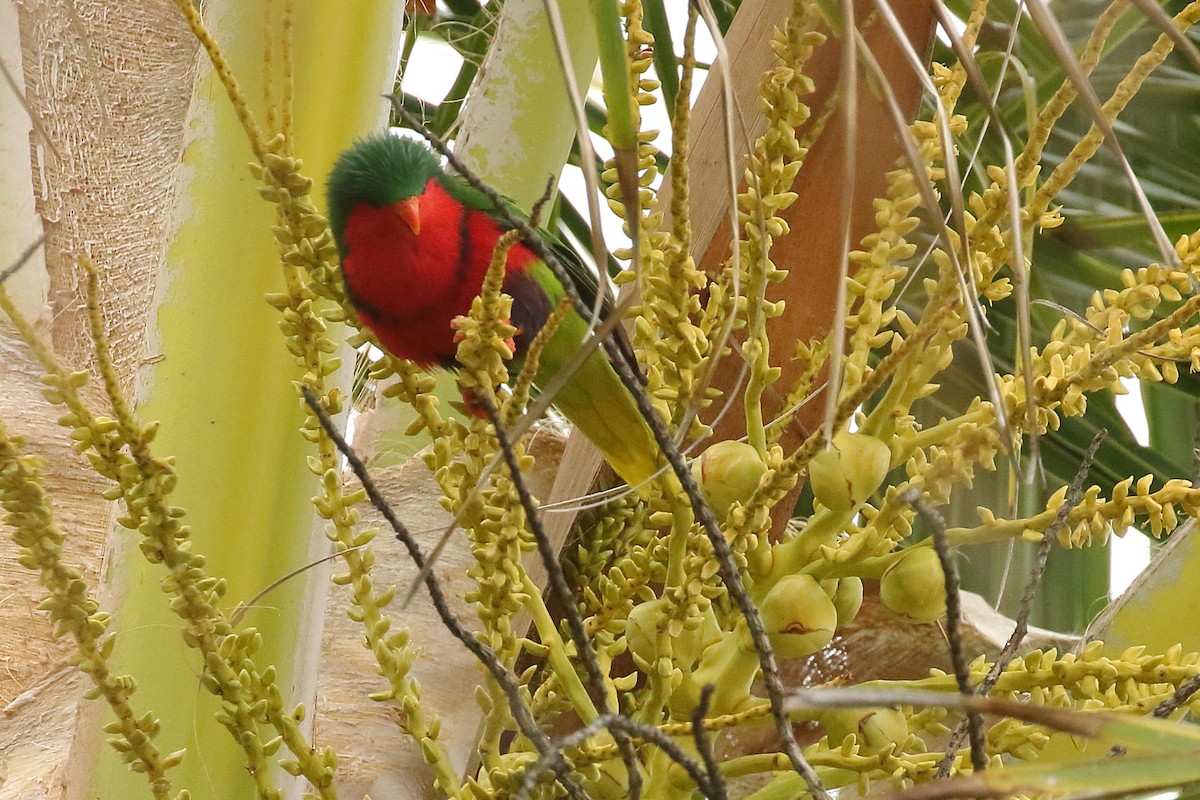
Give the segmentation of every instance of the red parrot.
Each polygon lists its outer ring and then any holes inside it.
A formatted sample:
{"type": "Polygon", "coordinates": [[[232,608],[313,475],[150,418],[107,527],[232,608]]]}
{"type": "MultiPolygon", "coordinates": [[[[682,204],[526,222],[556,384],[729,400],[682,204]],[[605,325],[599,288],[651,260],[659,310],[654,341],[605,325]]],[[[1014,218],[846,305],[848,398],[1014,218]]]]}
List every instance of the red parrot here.
{"type": "MultiPolygon", "coordinates": [[[[360,141],[338,157],[326,186],[330,221],[341,258],[346,291],[361,320],[389,352],[425,367],[455,367],[456,342],[451,320],[468,313],[473,299],[478,295],[499,237],[512,227],[499,217],[491,199],[443,168],[437,156],[421,141],[381,133],[360,141]]],[[[594,443],[621,478],[635,486],[650,480],[660,465],[655,441],[636,405],[600,349],[586,359],[553,399],[556,407],[594,443]]],[[[513,299],[511,322],[517,329],[511,372],[515,374],[529,345],[566,292],[552,270],[522,241],[509,249],[503,291],[513,299]]],[[[572,309],[560,325],[542,353],[534,383],[545,386],[579,348],[588,329],[586,320],[572,309]]],[[[570,271],[580,294],[595,297],[595,285],[576,256],[544,231],[538,233],[570,271]]]]}

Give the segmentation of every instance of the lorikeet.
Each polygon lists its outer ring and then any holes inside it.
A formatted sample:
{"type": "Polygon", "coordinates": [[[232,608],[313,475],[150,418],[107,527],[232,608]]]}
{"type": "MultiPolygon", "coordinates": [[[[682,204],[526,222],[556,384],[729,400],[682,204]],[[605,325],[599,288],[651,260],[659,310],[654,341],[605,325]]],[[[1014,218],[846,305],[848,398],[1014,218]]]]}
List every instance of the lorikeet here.
{"type": "MultiPolygon", "coordinates": [[[[381,133],[358,142],[338,158],[329,177],[327,190],[330,221],[340,253],[346,290],[361,319],[389,352],[425,367],[455,367],[456,342],[451,320],[467,313],[479,292],[498,239],[509,227],[496,213],[492,200],[443,168],[438,158],[423,142],[381,133]]],[[[631,397],[599,349],[589,356],[554,398],[555,406],[597,446],[614,470],[632,486],[644,482],[659,469],[655,442],[631,397]]],[[[517,328],[513,373],[534,338],[566,292],[552,270],[521,241],[508,252],[503,291],[513,298],[511,323],[517,328]]],[[[583,317],[571,310],[542,353],[534,383],[545,385],[564,365],[579,346],[588,328],[583,317]]],[[[595,283],[572,252],[543,231],[543,239],[570,271],[582,296],[595,298],[595,283]]]]}

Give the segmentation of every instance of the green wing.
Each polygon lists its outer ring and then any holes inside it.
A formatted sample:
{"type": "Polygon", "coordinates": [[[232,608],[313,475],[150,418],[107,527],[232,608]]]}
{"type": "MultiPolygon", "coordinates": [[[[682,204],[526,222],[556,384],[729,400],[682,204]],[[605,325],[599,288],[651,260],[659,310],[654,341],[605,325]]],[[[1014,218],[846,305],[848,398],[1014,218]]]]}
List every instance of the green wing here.
{"type": "MultiPolygon", "coordinates": [[[[598,276],[586,266],[576,251],[545,228],[537,227],[536,232],[544,247],[551,252],[564,268],[584,304],[589,308],[594,308],[598,290],[598,276]]],[[[498,212],[492,199],[468,183],[461,176],[445,173],[441,183],[448,193],[468,208],[485,213],[493,217],[502,230],[508,231],[514,227],[498,212]]],[[[631,343],[623,327],[618,325],[614,333],[616,343],[627,363],[641,382],[645,384],[645,379],[641,372],[631,343]]],[[[509,198],[501,195],[500,200],[508,214],[517,219],[528,220],[528,215],[509,198]]],[[[601,320],[613,309],[610,297],[605,297],[601,310],[601,320]]]]}

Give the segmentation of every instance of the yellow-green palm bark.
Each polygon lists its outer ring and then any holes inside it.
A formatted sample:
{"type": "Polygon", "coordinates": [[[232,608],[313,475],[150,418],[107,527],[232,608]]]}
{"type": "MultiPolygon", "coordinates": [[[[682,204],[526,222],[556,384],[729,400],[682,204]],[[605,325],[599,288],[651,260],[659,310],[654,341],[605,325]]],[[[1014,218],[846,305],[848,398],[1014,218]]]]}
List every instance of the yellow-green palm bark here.
{"type": "MultiPolygon", "coordinates": [[[[482,178],[527,210],[544,194],[548,178],[558,175],[566,160],[575,134],[575,126],[542,0],[512,0],[505,4],[496,38],[488,52],[481,82],[464,109],[458,150],[482,178]]],[[[597,46],[589,13],[569,13],[564,20],[564,32],[575,73],[571,78],[585,95],[596,62],[597,46]]]]}
{"type": "MultiPolygon", "coordinates": [[[[309,500],[318,488],[304,461],[312,446],[297,433],[303,417],[292,381],[301,376],[278,331],[279,313],[264,301],[264,293],[284,291],[284,282],[270,226],[276,224],[274,208],[260,198],[246,163],[254,158],[221,85],[205,63],[194,94],[177,198],[178,225],[160,276],[157,349],[164,358],[149,368],[140,413],[163,422],[155,450],[178,457],[179,486],[172,500],[187,509],[196,551],[207,555],[210,573],[227,578],[226,612],[327,549],[309,500]]],[[[387,109],[379,95],[389,86],[400,32],[399,4],[391,0],[358,3],[312,2],[296,4],[293,24],[295,154],[305,160],[306,172],[320,182],[341,147],[384,122],[387,109]]],[[[198,659],[179,639],[179,620],[169,611],[159,583],[163,573],[132,550],[123,559],[128,571],[117,579],[128,587],[119,613],[123,621],[119,666],[139,678],[141,701],[164,720],[163,749],[189,748],[175,780],[196,798],[249,796],[253,792],[240,749],[212,716],[217,704],[197,683],[198,659]]],[[[252,101],[263,97],[264,41],[269,42],[274,100],[285,96],[279,35],[282,3],[240,2],[206,3],[206,21],[252,101]],[[273,8],[275,27],[264,35],[264,4],[273,8]]],[[[271,593],[246,614],[243,624],[260,628],[265,642],[257,663],[278,666],[280,686],[297,689],[287,702],[307,701],[303,689],[312,685],[313,664],[295,663],[296,653],[310,651],[304,637],[320,636],[320,615],[305,615],[308,580],[298,576],[271,593]]],[[[93,793],[104,798],[144,793],[144,780],[104,756],[93,793]]],[[[259,102],[252,110],[264,120],[268,110],[259,102]]],[[[324,584],[313,587],[323,599],[324,584]]]]}
{"type": "Polygon", "coordinates": [[[1088,632],[1092,637],[1103,639],[1114,656],[1129,647],[1143,646],[1150,652],[1165,652],[1173,646],[1182,645],[1184,653],[1200,650],[1200,634],[1186,622],[1190,617],[1189,610],[1195,608],[1200,599],[1200,541],[1196,535],[1196,526],[1189,522],[1184,524],[1158,552],[1150,565],[1096,622],[1088,632]]]}

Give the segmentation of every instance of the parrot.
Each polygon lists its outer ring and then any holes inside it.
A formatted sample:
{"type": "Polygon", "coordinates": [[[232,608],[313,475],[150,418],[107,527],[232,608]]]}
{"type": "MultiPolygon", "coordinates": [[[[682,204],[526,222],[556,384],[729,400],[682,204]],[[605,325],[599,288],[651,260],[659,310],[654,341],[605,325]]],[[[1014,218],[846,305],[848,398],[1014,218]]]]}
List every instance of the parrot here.
{"type": "MultiPolygon", "coordinates": [[[[327,205],[330,225],[340,257],[346,295],[361,320],[386,350],[425,369],[456,367],[456,340],[452,320],[467,313],[481,288],[499,237],[511,228],[488,196],[444,168],[438,156],[421,140],[381,132],[358,141],[337,158],[327,180],[327,205]]],[[[659,451],[650,429],[601,348],[593,351],[554,397],[554,406],[595,445],[618,476],[632,486],[646,485],[660,469],[659,451]]],[[[509,249],[502,288],[512,299],[511,323],[516,329],[510,372],[514,377],[531,342],[567,292],[555,273],[521,240],[509,249]]],[[[544,387],[570,359],[588,332],[588,321],[572,308],[543,350],[534,383],[544,387]]],[[[584,300],[595,297],[595,280],[571,250],[542,229],[537,233],[565,267],[584,300]]]]}

